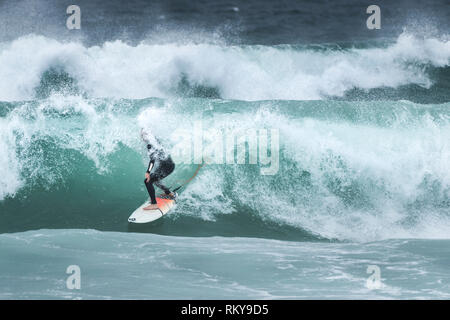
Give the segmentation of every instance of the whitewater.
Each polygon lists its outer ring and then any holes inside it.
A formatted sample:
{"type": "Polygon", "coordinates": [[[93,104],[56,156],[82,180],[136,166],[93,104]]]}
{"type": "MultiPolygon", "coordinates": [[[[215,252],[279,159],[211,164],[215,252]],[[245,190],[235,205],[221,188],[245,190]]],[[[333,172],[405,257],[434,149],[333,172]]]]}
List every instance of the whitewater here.
{"type": "Polygon", "coordinates": [[[2,101],[18,101],[48,96],[52,84],[69,91],[86,94],[90,97],[101,97],[139,99],[151,97],[169,98],[177,95],[208,96],[237,100],[316,100],[331,97],[343,97],[347,91],[355,88],[365,90],[416,85],[422,88],[430,88],[433,83],[429,68],[445,68],[449,66],[450,45],[447,39],[417,37],[403,32],[394,42],[381,47],[356,47],[342,48],[334,44],[326,45],[232,46],[204,43],[186,43],[152,44],[145,41],[133,46],[118,40],[91,47],[75,42],[63,42],[36,35],[25,36],[11,42],[1,43],[0,63],[3,67],[0,71],[0,77],[7,80],[0,84],[0,97],[2,101]]]}
{"type": "MultiPolygon", "coordinates": [[[[162,299],[166,298],[327,299],[404,299],[449,298],[450,180],[450,45],[447,36],[419,36],[405,31],[396,38],[374,43],[335,44],[230,45],[220,41],[156,43],[149,38],[133,45],[121,39],[93,45],[30,34],[0,44],[0,299],[162,299]],[[205,142],[214,140],[213,132],[273,130],[279,135],[279,169],[273,174],[261,175],[261,163],[207,163],[180,195],[177,207],[167,216],[151,226],[129,226],[127,216],[147,198],[142,180],[147,158],[138,130],[147,126],[169,149],[179,143],[180,133],[188,133],[200,122],[205,142]],[[67,265],[79,265],[83,275],[81,291],[66,289],[67,265]],[[367,266],[380,266],[382,287],[374,291],[367,286],[367,266]]],[[[188,178],[197,167],[195,163],[178,161],[176,172],[166,180],[170,186],[188,178]]]]}

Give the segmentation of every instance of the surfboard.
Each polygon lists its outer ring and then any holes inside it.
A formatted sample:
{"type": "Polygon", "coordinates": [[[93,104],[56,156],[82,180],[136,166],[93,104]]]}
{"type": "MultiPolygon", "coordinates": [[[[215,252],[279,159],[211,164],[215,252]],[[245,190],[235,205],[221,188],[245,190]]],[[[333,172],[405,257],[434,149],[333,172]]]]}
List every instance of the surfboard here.
{"type": "Polygon", "coordinates": [[[159,209],[151,210],[144,210],[143,208],[149,205],[151,202],[147,201],[138,208],[132,213],[128,219],[128,222],[133,223],[148,223],[157,220],[165,215],[175,206],[176,202],[175,200],[168,197],[164,194],[156,197],[157,204],[159,209]]]}
{"type": "Polygon", "coordinates": [[[190,178],[183,182],[177,188],[171,189],[176,195],[175,200],[163,193],[156,197],[158,209],[152,210],[144,210],[143,208],[149,205],[151,202],[147,201],[138,208],[129,216],[128,221],[130,223],[148,223],[157,220],[165,215],[174,207],[176,203],[176,199],[178,194],[177,191],[184,187],[197,175],[199,171],[204,165],[204,163],[199,164],[195,172],[190,178]]]}

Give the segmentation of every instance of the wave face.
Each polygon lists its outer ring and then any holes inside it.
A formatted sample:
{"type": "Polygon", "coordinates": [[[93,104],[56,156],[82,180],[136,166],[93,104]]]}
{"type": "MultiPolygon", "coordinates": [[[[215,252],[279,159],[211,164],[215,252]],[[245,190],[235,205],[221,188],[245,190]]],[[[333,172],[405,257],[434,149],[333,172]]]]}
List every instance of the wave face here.
{"type": "Polygon", "coordinates": [[[450,100],[448,86],[450,79],[450,43],[446,36],[434,37],[417,36],[404,32],[395,40],[373,46],[365,45],[275,45],[226,45],[215,43],[176,43],[154,44],[145,40],[134,46],[119,40],[88,47],[79,42],[64,42],[36,35],[30,35],[0,44],[0,81],[0,101],[32,100],[36,98],[47,98],[54,92],[69,94],[80,94],[90,98],[116,98],[139,99],[150,97],[170,98],[177,97],[206,97],[243,100],[315,100],[344,98],[348,100],[391,100],[406,99],[417,102],[440,103],[450,100]]]}
{"type": "MultiPolygon", "coordinates": [[[[173,235],[196,235],[250,236],[296,240],[352,240],[365,241],[390,238],[448,238],[450,234],[450,104],[421,105],[406,101],[266,101],[254,102],[196,98],[174,99],[96,99],[75,95],[52,94],[48,99],[0,104],[0,232],[11,232],[42,228],[90,228],[120,231],[130,230],[126,218],[147,197],[142,181],[146,158],[139,136],[139,127],[148,126],[168,147],[177,145],[180,132],[192,132],[194,126],[200,122],[203,128],[203,140],[211,139],[212,133],[230,130],[274,129],[279,135],[279,166],[275,174],[261,174],[264,164],[226,164],[207,164],[181,195],[177,208],[161,223],[139,231],[173,235]]],[[[168,184],[173,185],[190,176],[196,164],[178,163],[176,173],[168,179],[168,184]]]]}

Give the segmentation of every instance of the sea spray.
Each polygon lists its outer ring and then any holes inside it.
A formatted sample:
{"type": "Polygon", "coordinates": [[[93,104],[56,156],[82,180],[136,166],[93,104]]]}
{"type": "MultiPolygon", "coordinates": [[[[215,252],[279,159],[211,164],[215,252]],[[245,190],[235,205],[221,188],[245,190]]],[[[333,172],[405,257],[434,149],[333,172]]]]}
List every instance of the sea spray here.
{"type": "MultiPolygon", "coordinates": [[[[273,46],[227,46],[216,44],[154,44],[143,42],[133,46],[118,40],[97,46],[88,47],[76,42],[62,42],[41,36],[31,35],[17,39],[0,47],[0,79],[6,79],[0,83],[0,101],[28,100],[50,96],[53,92],[78,93],[93,97],[109,97],[138,99],[152,97],[205,97],[246,100],[313,100],[344,96],[353,89],[363,90],[357,94],[363,95],[367,90],[408,88],[408,92],[399,96],[413,98],[415,90],[430,89],[437,82],[447,79],[450,60],[450,42],[444,39],[432,38],[420,38],[404,32],[394,41],[382,47],[352,48],[343,49],[334,45],[317,47],[285,45],[273,46]],[[442,76],[435,75],[444,72],[442,76]]],[[[435,93],[437,97],[449,94],[445,90],[435,93]]]]}
{"type": "MultiPolygon", "coordinates": [[[[244,132],[257,128],[279,131],[279,169],[274,175],[261,175],[264,163],[208,163],[181,195],[179,205],[166,224],[180,225],[180,218],[207,224],[203,227],[208,232],[224,232],[226,225],[241,225],[232,229],[231,234],[239,235],[255,232],[244,228],[259,223],[270,226],[270,231],[261,226],[257,233],[274,235],[288,228],[296,228],[299,235],[317,239],[368,240],[396,237],[448,237],[449,233],[450,153],[450,117],[448,105],[422,105],[409,102],[275,101],[250,102],[201,99],[183,99],[169,100],[153,99],[137,100],[91,99],[57,95],[45,100],[16,103],[2,119],[1,135],[2,156],[8,175],[1,177],[2,195],[2,227],[19,230],[66,225],[121,231],[124,227],[120,217],[146,198],[142,177],[146,159],[144,147],[139,137],[139,129],[144,124],[154,124],[152,130],[169,149],[180,142],[172,133],[178,130],[190,131],[198,120],[205,130],[220,132],[241,128],[244,132]],[[69,208],[75,201],[79,210],[75,216],[69,208]],[[27,216],[28,223],[23,226],[17,218],[27,216]],[[28,214],[31,208],[40,211],[39,215],[28,214]],[[214,220],[214,231],[206,226],[214,220]],[[108,212],[108,218],[98,211],[108,212]]],[[[198,165],[180,163],[166,183],[173,185],[188,178],[198,165]]]]}

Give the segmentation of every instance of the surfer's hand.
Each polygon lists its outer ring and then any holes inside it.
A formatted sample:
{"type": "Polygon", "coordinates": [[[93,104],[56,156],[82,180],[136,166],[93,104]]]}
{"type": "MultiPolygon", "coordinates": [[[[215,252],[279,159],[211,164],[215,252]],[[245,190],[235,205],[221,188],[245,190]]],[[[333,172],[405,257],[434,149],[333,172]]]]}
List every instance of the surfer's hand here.
{"type": "Polygon", "coordinates": [[[150,179],[150,175],[147,171],[145,174],[146,182],[148,183],[150,179]]]}

